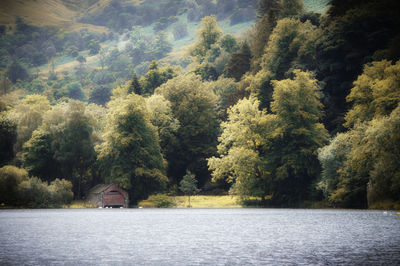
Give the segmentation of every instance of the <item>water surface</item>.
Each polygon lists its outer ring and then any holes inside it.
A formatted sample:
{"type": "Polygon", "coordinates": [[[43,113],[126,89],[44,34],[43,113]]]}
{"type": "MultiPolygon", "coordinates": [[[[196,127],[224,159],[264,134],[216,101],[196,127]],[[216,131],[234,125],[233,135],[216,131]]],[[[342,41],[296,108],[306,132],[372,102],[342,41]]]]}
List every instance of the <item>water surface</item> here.
{"type": "Polygon", "coordinates": [[[370,211],[264,209],[87,209],[83,210],[22,210],[0,211],[0,265],[206,265],[225,265],[312,264],[324,265],[329,264],[372,264],[389,265],[400,264],[400,217],[393,212],[370,211]]]}

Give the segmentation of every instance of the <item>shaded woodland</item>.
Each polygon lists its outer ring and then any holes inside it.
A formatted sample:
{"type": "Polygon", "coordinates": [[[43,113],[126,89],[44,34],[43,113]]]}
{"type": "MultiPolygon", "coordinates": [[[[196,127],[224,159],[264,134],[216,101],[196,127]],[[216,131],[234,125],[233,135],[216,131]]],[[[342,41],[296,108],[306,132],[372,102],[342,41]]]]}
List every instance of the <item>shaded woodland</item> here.
{"type": "Polygon", "coordinates": [[[241,196],[243,205],[287,207],[400,208],[400,63],[399,2],[394,0],[329,1],[326,13],[317,13],[306,9],[303,0],[215,1],[146,1],[141,5],[126,6],[115,0],[99,13],[89,14],[80,18],[83,22],[108,27],[109,33],[100,33],[83,30],[76,32],[64,32],[57,28],[32,26],[17,17],[15,32],[2,31],[0,37],[0,67],[2,71],[0,109],[0,201],[8,206],[45,207],[56,206],[83,198],[89,189],[98,183],[114,183],[127,190],[132,204],[158,193],[178,195],[183,176],[190,176],[203,194],[224,195],[228,193],[241,196]],[[254,25],[238,35],[225,33],[220,24],[246,25],[252,20],[254,25]],[[200,22],[194,42],[190,38],[190,30],[182,20],[200,22]],[[55,71],[59,61],[76,62],[74,71],[55,71]],[[109,45],[122,40],[124,46],[105,49],[109,45]],[[48,73],[40,70],[48,64],[48,73]]]}

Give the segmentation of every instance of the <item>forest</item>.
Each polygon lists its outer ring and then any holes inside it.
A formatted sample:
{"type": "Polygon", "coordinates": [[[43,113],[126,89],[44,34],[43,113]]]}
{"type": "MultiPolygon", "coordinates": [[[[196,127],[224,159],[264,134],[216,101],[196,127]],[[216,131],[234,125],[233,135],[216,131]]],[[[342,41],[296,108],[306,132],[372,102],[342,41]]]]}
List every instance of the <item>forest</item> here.
{"type": "Polygon", "coordinates": [[[132,206],[154,194],[180,195],[184,184],[192,182],[192,190],[205,195],[238,195],[243,206],[276,207],[311,207],[400,209],[400,33],[399,0],[383,0],[316,1],[308,0],[216,0],[148,0],[133,4],[129,1],[113,0],[101,9],[100,1],[88,1],[87,6],[97,11],[85,13],[78,18],[79,22],[105,27],[106,31],[100,32],[87,28],[71,31],[51,26],[32,25],[19,16],[13,24],[0,24],[0,207],[58,207],[84,198],[89,189],[98,184],[113,183],[127,190],[132,206]]]}

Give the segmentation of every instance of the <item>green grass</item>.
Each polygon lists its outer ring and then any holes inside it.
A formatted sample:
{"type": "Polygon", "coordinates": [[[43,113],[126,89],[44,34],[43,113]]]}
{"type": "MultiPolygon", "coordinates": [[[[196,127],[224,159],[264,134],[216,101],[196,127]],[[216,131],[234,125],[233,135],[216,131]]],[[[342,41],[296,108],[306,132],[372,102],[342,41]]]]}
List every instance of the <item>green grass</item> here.
{"type": "Polygon", "coordinates": [[[376,202],[370,205],[369,208],[370,209],[388,210],[400,210],[400,204],[399,202],[395,202],[390,200],[381,200],[383,201],[376,202]]]}
{"type": "Polygon", "coordinates": [[[79,209],[92,208],[96,208],[96,205],[87,203],[83,201],[74,201],[69,205],[63,205],[62,208],[67,209],[79,209]]]}
{"type": "MultiPolygon", "coordinates": [[[[239,203],[239,197],[226,195],[222,196],[211,196],[198,195],[194,196],[191,196],[191,208],[243,208],[239,203]]],[[[188,208],[188,196],[165,196],[174,204],[174,208],[188,208]]],[[[149,199],[139,202],[138,206],[145,208],[156,208],[157,204],[151,197],[149,199]]]]}

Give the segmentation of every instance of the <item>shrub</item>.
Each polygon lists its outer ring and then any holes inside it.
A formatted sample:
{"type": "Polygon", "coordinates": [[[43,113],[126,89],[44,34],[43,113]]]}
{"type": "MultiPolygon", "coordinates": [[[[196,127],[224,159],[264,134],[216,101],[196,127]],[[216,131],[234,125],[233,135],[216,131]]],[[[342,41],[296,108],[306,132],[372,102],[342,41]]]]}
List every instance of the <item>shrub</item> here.
{"type": "Polygon", "coordinates": [[[18,200],[18,185],[23,181],[28,179],[28,174],[26,170],[15,167],[15,166],[8,165],[0,168],[0,204],[3,203],[7,205],[16,205],[18,200]]]}
{"type": "Polygon", "coordinates": [[[72,184],[71,182],[64,179],[55,179],[55,180],[51,182],[50,187],[49,185],[48,190],[50,193],[51,197],[51,201],[53,205],[60,206],[64,204],[69,204],[71,203],[73,199],[72,184]]]}
{"type": "Polygon", "coordinates": [[[20,196],[20,203],[24,206],[31,208],[44,208],[49,206],[51,201],[51,195],[49,191],[48,192],[48,187],[46,183],[35,177],[29,179],[21,182],[18,186],[18,193],[20,196]]]}
{"type": "Polygon", "coordinates": [[[56,179],[49,186],[47,183],[36,177],[33,177],[28,179],[21,182],[18,186],[18,194],[20,198],[19,200],[21,205],[26,207],[33,208],[61,207],[64,204],[70,204],[73,198],[72,185],[71,181],[56,179]]]}
{"type": "Polygon", "coordinates": [[[171,198],[166,195],[162,194],[158,194],[154,195],[151,195],[147,200],[154,207],[159,208],[166,208],[173,207],[176,205],[171,199],[171,198]]]}

